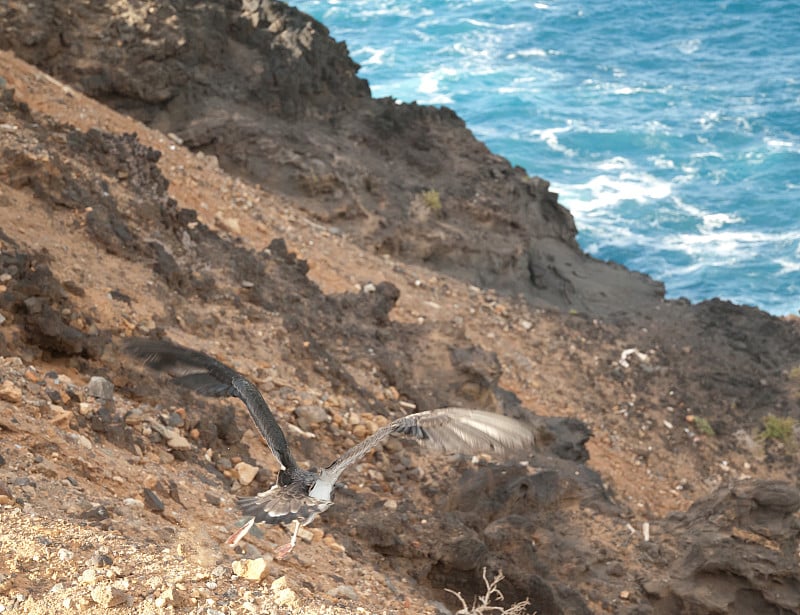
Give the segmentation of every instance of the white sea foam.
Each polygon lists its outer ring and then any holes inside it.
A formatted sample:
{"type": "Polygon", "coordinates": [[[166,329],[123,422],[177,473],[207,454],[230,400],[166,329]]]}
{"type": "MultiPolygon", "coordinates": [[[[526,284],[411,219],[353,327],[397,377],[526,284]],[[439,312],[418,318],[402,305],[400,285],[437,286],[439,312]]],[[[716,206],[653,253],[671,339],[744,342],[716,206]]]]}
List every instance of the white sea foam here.
{"type": "Polygon", "coordinates": [[[540,48],[531,48],[529,49],[524,49],[511,53],[506,56],[509,59],[513,59],[519,57],[548,57],[548,51],[540,48]]]}
{"type": "Polygon", "coordinates": [[[470,18],[465,18],[460,20],[460,22],[469,24],[480,28],[500,30],[513,30],[527,27],[527,24],[521,23],[503,24],[470,18]]]}
{"type": "Polygon", "coordinates": [[[648,161],[657,169],[670,170],[676,168],[675,162],[672,160],[662,155],[654,156],[648,157],[648,161]]]}
{"type": "Polygon", "coordinates": [[[440,81],[445,78],[450,77],[457,73],[454,69],[445,68],[422,74],[419,77],[419,82],[416,91],[423,95],[419,101],[428,104],[452,104],[452,98],[449,94],[439,91],[440,81]]]}
{"type": "Polygon", "coordinates": [[[437,71],[430,73],[424,73],[420,75],[419,82],[418,91],[425,94],[432,94],[437,92],[438,90],[440,75],[437,71]]]}
{"type": "Polygon", "coordinates": [[[711,129],[719,123],[721,114],[720,110],[710,110],[705,112],[696,120],[700,125],[701,129],[706,131],[711,129]]]}
{"type": "Polygon", "coordinates": [[[626,169],[630,169],[634,167],[631,161],[621,156],[617,156],[603,161],[597,164],[598,170],[608,171],[626,169]]]}
{"type": "Polygon", "coordinates": [[[718,151],[713,150],[711,151],[694,152],[690,154],[690,159],[700,159],[711,158],[724,159],[724,155],[718,151]]]}
{"type": "Polygon", "coordinates": [[[765,138],[764,143],[770,150],[777,151],[791,151],[796,152],[800,150],[795,142],[785,139],[769,138],[765,138]]]}
{"type": "Polygon", "coordinates": [[[699,50],[702,44],[702,40],[695,38],[690,39],[678,42],[677,47],[681,53],[688,55],[693,54],[699,50]]]}
{"type": "Polygon", "coordinates": [[[564,127],[556,127],[548,129],[534,130],[530,131],[530,135],[537,138],[546,143],[549,148],[570,157],[576,156],[577,152],[561,144],[558,138],[558,134],[572,131],[572,126],[566,126],[564,127]]]}
{"type": "Polygon", "coordinates": [[[382,65],[384,61],[384,57],[387,53],[387,49],[383,48],[380,49],[371,47],[364,47],[354,52],[354,55],[361,57],[368,54],[368,58],[359,60],[359,63],[363,66],[373,65],[371,66],[382,65]]]}
{"type": "MultiPolygon", "coordinates": [[[[565,188],[559,187],[559,191],[570,209],[577,213],[588,213],[600,210],[605,212],[609,209],[627,200],[643,204],[668,198],[672,192],[670,183],[646,173],[622,170],[618,173],[597,175],[585,183],[572,185],[565,188]]],[[[619,170],[625,168],[626,160],[616,158],[608,161],[604,167],[608,170],[619,170]]]]}
{"type": "Polygon", "coordinates": [[[778,258],[774,261],[780,266],[780,274],[787,274],[800,272],[800,255],[796,255],[796,258],[791,260],[784,258],[778,258]]]}
{"type": "Polygon", "coordinates": [[[709,213],[702,216],[701,232],[712,232],[726,225],[739,223],[743,221],[743,219],[735,214],[719,213],[709,213]]]}
{"type": "Polygon", "coordinates": [[[759,259],[763,257],[764,247],[779,245],[789,245],[800,241],[800,231],[790,231],[782,233],[772,233],[761,231],[755,231],[718,230],[703,230],[697,233],[680,233],[663,238],[664,245],[683,252],[699,259],[703,262],[717,266],[725,263],[738,262],[754,258],[759,259]]]}

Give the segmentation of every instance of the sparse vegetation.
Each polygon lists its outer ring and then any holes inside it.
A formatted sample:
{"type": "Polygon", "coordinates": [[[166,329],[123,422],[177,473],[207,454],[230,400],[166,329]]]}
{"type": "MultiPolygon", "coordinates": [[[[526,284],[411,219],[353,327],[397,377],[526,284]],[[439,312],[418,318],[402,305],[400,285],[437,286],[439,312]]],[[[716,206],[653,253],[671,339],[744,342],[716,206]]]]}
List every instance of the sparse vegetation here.
{"type": "Polygon", "coordinates": [[[312,197],[322,195],[334,194],[336,190],[341,188],[341,183],[334,173],[328,173],[320,175],[313,172],[299,177],[300,183],[307,195],[312,197]]]}
{"type": "Polygon", "coordinates": [[[780,417],[770,414],[763,418],[763,429],[759,435],[761,439],[766,441],[771,439],[782,443],[786,445],[792,444],[794,440],[794,434],[795,420],[790,417],[780,417]]]}
{"type": "Polygon", "coordinates": [[[445,590],[457,597],[461,603],[462,607],[455,615],[487,615],[491,613],[495,613],[501,615],[528,615],[527,607],[531,604],[528,599],[514,604],[507,608],[500,605],[493,605],[492,602],[498,602],[502,603],[505,599],[502,593],[498,588],[499,583],[505,578],[501,570],[498,572],[494,579],[490,582],[486,575],[486,568],[484,567],[482,572],[484,582],[486,586],[486,592],[482,597],[477,597],[473,602],[472,607],[468,606],[461,593],[445,588],[445,590]]]}
{"type": "Polygon", "coordinates": [[[438,191],[433,189],[431,190],[422,191],[421,195],[423,202],[433,211],[439,213],[442,209],[442,205],[440,195],[438,191]]]}
{"type": "Polygon", "coordinates": [[[703,417],[696,416],[694,422],[696,429],[699,434],[705,435],[711,437],[715,436],[716,434],[713,428],[707,419],[703,417]]]}

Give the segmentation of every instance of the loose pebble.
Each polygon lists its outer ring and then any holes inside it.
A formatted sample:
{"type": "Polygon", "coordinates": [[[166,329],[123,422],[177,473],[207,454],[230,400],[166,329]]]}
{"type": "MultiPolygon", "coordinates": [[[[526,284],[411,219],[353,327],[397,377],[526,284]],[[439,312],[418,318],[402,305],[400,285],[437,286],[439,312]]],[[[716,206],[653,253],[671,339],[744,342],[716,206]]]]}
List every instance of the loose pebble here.
{"type": "Polygon", "coordinates": [[[350,586],[346,585],[340,585],[333,588],[327,592],[329,596],[336,598],[341,598],[353,601],[358,601],[358,595],[356,591],[350,586]]]}
{"type": "Polygon", "coordinates": [[[114,385],[110,381],[103,377],[97,376],[92,376],[87,387],[87,393],[92,397],[107,401],[113,399],[114,385]]]}
{"type": "Polygon", "coordinates": [[[269,570],[268,562],[262,557],[254,559],[243,559],[232,562],[232,571],[238,576],[247,580],[260,581],[266,576],[269,570]]]}
{"type": "Polygon", "coordinates": [[[127,602],[128,596],[124,592],[110,585],[98,585],[92,589],[90,594],[93,601],[105,608],[117,606],[127,602]]]}
{"type": "Polygon", "coordinates": [[[0,383],[0,399],[4,400],[11,403],[19,403],[22,399],[22,389],[10,381],[6,380],[0,383]]]}
{"type": "Polygon", "coordinates": [[[176,435],[168,439],[166,443],[168,448],[175,450],[191,450],[192,445],[184,436],[180,435],[176,435]]]}
{"type": "Polygon", "coordinates": [[[279,606],[287,606],[293,603],[297,600],[297,596],[293,589],[287,587],[275,592],[274,598],[274,602],[279,606]]]}
{"type": "Polygon", "coordinates": [[[164,504],[155,492],[148,488],[143,488],[144,507],[148,510],[159,513],[165,510],[164,504]]]}
{"type": "Polygon", "coordinates": [[[236,478],[241,485],[249,485],[255,478],[258,473],[259,468],[245,462],[238,462],[233,468],[236,478]]]}

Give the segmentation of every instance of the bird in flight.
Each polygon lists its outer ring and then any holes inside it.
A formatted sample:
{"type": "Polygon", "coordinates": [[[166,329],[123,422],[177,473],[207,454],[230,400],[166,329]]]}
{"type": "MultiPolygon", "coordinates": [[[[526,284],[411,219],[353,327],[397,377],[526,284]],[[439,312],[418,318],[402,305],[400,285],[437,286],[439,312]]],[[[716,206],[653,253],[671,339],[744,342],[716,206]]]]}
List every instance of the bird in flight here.
{"type": "Polygon", "coordinates": [[[299,528],[308,524],[333,504],[333,494],[340,475],[380,443],[393,434],[411,437],[431,449],[451,453],[469,454],[487,452],[505,456],[515,452],[523,455],[532,451],[535,436],[530,426],[515,419],[487,411],[450,407],[416,413],[398,418],[379,429],[322,470],[307,470],[298,466],[291,452],[284,434],[260,392],[252,382],[236,371],[206,354],[163,340],[133,338],[126,341],[125,350],[153,369],[169,374],[176,383],[203,395],[217,397],[235,397],[243,401],[256,427],[280,465],[276,483],[268,490],[251,497],[239,497],[238,504],[248,520],[226,542],[234,546],[248,533],[255,523],[282,524],[294,521],[295,526],[290,542],[274,551],[278,559],[286,557],[295,546],[299,528]]]}

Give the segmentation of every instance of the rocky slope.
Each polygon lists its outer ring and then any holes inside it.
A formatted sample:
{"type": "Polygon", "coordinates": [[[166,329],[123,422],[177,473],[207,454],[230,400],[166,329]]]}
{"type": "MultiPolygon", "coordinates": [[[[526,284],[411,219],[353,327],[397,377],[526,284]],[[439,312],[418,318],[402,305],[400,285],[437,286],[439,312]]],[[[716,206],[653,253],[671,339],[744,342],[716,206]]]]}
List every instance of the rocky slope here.
{"type": "MultiPolygon", "coordinates": [[[[488,279],[428,258],[425,268],[411,252],[381,252],[363,238],[409,234],[386,210],[360,217],[324,217],[333,202],[360,203],[354,192],[295,195],[290,172],[256,186],[220,169],[217,160],[124,117],[4,52],[0,54],[0,224],[1,260],[0,391],[0,607],[43,613],[71,607],[149,612],[171,606],[188,612],[430,612],[457,605],[444,587],[472,596],[482,591],[481,568],[504,571],[507,604],[528,597],[537,613],[795,612],[800,599],[796,436],[761,438],[766,416],[800,418],[799,323],[717,301],[694,306],[648,298],[622,312],[618,295],[600,296],[577,284],[559,296],[548,283],[534,292],[538,300],[590,309],[593,315],[541,309],[523,297],[506,297],[503,274],[483,288],[469,283],[488,279]],[[120,339],[132,334],[162,336],[216,355],[254,378],[279,416],[300,459],[323,464],[386,420],[407,411],[459,403],[502,411],[536,424],[540,444],[524,464],[421,456],[413,446],[391,441],[345,478],[347,485],[287,562],[270,561],[271,548],[285,541],[284,529],[270,528],[233,553],[221,544],[237,521],[233,496],[263,489],[274,480],[275,464],[236,403],[190,397],[145,371],[118,351],[120,339]],[[101,375],[116,385],[112,396],[89,381],[101,375]]],[[[92,38],[95,14],[82,5],[41,5],[38,30],[20,27],[38,11],[12,2],[0,9],[9,41],[71,70],[107,75],[134,92],[155,81],[124,72],[126,52],[101,65],[98,40],[143,49],[143,28],[163,23],[182,33],[187,14],[210,27],[194,4],[175,5],[153,22],[150,3],[106,5],[95,13],[121,19],[92,38]]],[[[357,79],[335,78],[355,69],[341,59],[319,63],[337,50],[317,23],[291,30],[299,15],[274,3],[249,35],[233,3],[226,8],[231,40],[206,37],[229,50],[261,36],[274,54],[257,54],[261,62],[281,62],[280,42],[312,39],[329,50],[310,57],[312,79],[296,68],[296,83],[316,83],[321,101],[312,109],[271,107],[271,122],[321,142],[335,138],[320,117],[357,117],[371,103],[357,79]]],[[[515,171],[498,177],[487,227],[519,230],[507,198],[526,179],[515,171]]],[[[412,228],[469,230],[469,207],[430,217],[412,228]]],[[[396,181],[411,195],[429,176],[395,165],[396,181]]],[[[466,184],[490,169],[486,152],[474,161],[458,158],[466,184]]],[[[631,282],[636,275],[580,257],[568,231],[560,248],[631,282]]],[[[564,234],[570,219],[559,207],[559,225],[531,224],[526,232],[564,234]]],[[[342,169],[359,157],[379,159],[342,144],[342,169]]],[[[439,138],[462,143],[467,134],[456,120],[454,135],[439,138]]],[[[447,116],[446,112],[413,109],[421,117],[447,116]]],[[[230,73],[230,92],[248,82],[230,73]]],[[[195,57],[192,75],[210,70],[195,57]]],[[[216,108],[234,108],[239,95],[216,108]]],[[[155,64],[173,56],[153,52],[155,64]]],[[[128,101],[135,116],[145,107],[128,101]]],[[[414,152],[405,141],[396,152],[414,152]]]]}

